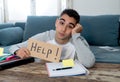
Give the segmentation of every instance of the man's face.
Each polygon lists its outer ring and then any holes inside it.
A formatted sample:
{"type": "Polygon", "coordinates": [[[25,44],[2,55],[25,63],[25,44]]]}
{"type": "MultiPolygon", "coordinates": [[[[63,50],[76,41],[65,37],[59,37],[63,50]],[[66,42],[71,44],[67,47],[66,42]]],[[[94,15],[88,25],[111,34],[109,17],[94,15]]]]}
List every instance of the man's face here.
{"type": "Polygon", "coordinates": [[[66,42],[70,39],[72,31],[72,30],[75,26],[76,24],[76,20],[72,17],[70,17],[66,14],[62,15],[59,19],[56,20],[56,25],[55,23],[56,29],[56,37],[55,37],[57,40],[58,42],[59,40],[66,41],[66,42]]]}

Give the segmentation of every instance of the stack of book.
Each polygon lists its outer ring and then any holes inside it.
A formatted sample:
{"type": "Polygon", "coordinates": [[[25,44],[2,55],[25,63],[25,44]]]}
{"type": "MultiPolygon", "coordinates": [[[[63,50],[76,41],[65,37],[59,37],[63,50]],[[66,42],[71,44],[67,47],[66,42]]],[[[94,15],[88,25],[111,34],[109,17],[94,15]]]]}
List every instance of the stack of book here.
{"type": "Polygon", "coordinates": [[[10,54],[2,54],[4,55],[0,56],[0,70],[2,70],[13,67],[25,64],[32,62],[34,62],[34,58],[32,57],[22,59],[14,55],[10,54]]]}

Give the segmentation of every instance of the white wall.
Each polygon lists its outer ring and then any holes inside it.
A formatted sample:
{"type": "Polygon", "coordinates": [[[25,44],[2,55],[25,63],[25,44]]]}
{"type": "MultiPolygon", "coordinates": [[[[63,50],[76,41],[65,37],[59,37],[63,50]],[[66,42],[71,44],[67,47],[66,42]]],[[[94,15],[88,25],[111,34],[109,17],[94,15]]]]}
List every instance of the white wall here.
{"type": "Polygon", "coordinates": [[[1,16],[2,14],[1,11],[1,7],[0,9],[0,24],[2,21],[1,17],[2,18],[1,16]]]}
{"type": "Polygon", "coordinates": [[[0,0],[0,24],[2,21],[2,3],[1,5],[2,2],[0,0]]]}
{"type": "Polygon", "coordinates": [[[73,5],[72,5],[74,9],[76,9],[79,13],[81,15],[95,15],[110,14],[119,14],[120,16],[120,0],[73,0],[73,5]]]}
{"type": "Polygon", "coordinates": [[[3,0],[0,0],[0,23],[3,23],[4,22],[4,18],[3,7],[3,0]]]}

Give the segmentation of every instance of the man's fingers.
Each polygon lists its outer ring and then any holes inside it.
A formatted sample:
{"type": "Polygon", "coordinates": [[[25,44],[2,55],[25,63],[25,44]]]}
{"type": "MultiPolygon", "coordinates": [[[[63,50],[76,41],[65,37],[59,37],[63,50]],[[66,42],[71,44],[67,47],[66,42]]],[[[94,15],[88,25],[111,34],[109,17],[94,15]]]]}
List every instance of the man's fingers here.
{"type": "Polygon", "coordinates": [[[24,52],[28,55],[30,55],[30,53],[28,49],[26,48],[25,47],[24,52]]]}
{"type": "Polygon", "coordinates": [[[76,31],[81,32],[83,28],[81,24],[77,24],[77,26],[76,31]]]}
{"type": "Polygon", "coordinates": [[[21,58],[25,58],[30,56],[30,53],[28,49],[26,48],[19,48],[21,49],[17,50],[16,55],[20,57],[21,58]]]}
{"type": "Polygon", "coordinates": [[[72,31],[72,34],[78,33],[82,32],[83,28],[82,25],[79,24],[78,23],[72,31]]]}

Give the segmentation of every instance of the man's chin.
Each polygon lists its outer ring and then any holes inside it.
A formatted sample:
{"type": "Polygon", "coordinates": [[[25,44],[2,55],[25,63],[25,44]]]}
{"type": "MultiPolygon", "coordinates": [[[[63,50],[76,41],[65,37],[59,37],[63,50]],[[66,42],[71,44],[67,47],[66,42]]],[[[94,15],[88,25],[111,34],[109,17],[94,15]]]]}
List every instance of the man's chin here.
{"type": "Polygon", "coordinates": [[[66,38],[64,37],[58,37],[59,39],[64,40],[66,38]]]}
{"type": "Polygon", "coordinates": [[[58,39],[63,40],[69,39],[67,37],[63,36],[58,36],[58,39]]]}

